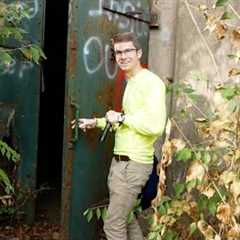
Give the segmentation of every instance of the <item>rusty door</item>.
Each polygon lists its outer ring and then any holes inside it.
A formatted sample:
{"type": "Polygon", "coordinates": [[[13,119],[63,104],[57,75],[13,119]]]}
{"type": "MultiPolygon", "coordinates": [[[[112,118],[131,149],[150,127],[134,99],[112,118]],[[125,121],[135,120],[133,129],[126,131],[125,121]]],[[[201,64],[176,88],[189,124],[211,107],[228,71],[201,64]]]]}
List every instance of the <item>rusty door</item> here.
{"type": "Polygon", "coordinates": [[[72,131],[70,123],[74,118],[83,117],[104,116],[106,110],[114,108],[119,110],[120,104],[120,95],[121,83],[124,78],[123,74],[119,71],[113,60],[110,47],[110,40],[112,36],[118,32],[133,31],[138,35],[143,48],[143,55],[142,62],[147,65],[149,26],[148,28],[149,12],[148,0],[127,0],[123,1],[111,0],[107,1],[99,0],[86,1],[80,0],[71,0],[69,10],[68,52],[67,61],[67,67],[65,101],[65,109],[63,163],[62,208],[62,222],[64,230],[64,239],[81,240],[100,239],[98,228],[99,224],[94,220],[89,224],[82,213],[89,207],[100,204],[107,199],[107,187],[106,183],[108,170],[112,154],[112,144],[111,137],[104,143],[99,142],[100,130],[91,130],[84,134],[76,129],[72,131]]]}
{"type": "MultiPolygon", "coordinates": [[[[34,64],[28,61],[22,61],[17,58],[9,64],[9,66],[4,68],[4,70],[0,72],[0,102],[3,107],[0,111],[4,111],[4,107],[8,106],[13,109],[14,115],[12,119],[15,125],[7,125],[12,128],[10,131],[10,141],[14,139],[17,148],[21,155],[19,178],[22,186],[28,191],[35,190],[36,180],[38,133],[39,104],[40,86],[41,80],[42,78],[40,66],[34,64]]],[[[37,43],[42,46],[43,44],[44,19],[45,7],[45,0],[31,0],[27,2],[30,13],[30,21],[26,21],[23,23],[23,27],[28,34],[27,35],[29,42],[33,43],[37,43]]],[[[27,205],[27,219],[29,222],[34,220],[34,201],[27,205]]],[[[14,43],[6,43],[6,46],[14,48],[14,43]]],[[[24,1],[20,1],[21,4],[25,4],[24,1]]]]}

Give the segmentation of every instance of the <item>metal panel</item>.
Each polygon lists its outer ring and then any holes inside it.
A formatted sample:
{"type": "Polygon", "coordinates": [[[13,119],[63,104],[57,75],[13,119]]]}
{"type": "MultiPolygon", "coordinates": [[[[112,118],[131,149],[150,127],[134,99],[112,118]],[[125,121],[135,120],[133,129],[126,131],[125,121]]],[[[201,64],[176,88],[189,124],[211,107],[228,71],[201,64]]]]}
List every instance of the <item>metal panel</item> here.
{"type": "MultiPolygon", "coordinates": [[[[2,72],[0,72],[0,101],[4,104],[11,104],[15,106],[16,110],[15,128],[18,148],[21,154],[21,160],[19,173],[21,184],[27,189],[33,190],[35,188],[36,176],[37,150],[38,122],[40,85],[41,77],[40,67],[32,63],[17,60],[12,62],[12,64],[2,72]]],[[[42,45],[43,37],[44,12],[45,6],[45,1],[41,0],[30,0],[28,2],[31,14],[31,20],[24,23],[24,27],[28,33],[29,40],[35,43],[42,45]]],[[[34,216],[33,203],[28,205],[28,221],[32,221],[34,216]]],[[[22,1],[23,5],[24,1],[22,1]]]]}
{"type": "Polygon", "coordinates": [[[116,1],[112,0],[104,0],[103,5],[103,9],[129,17],[129,18],[133,18],[143,22],[150,23],[150,12],[149,7],[144,1],[128,0],[129,1],[121,0],[116,1]]]}
{"type": "MultiPolygon", "coordinates": [[[[110,137],[105,143],[101,144],[98,142],[100,131],[96,130],[92,130],[85,134],[77,131],[72,131],[70,125],[70,121],[76,117],[84,117],[103,116],[106,110],[113,108],[120,108],[120,95],[121,83],[124,77],[112,60],[110,45],[110,39],[116,32],[131,31],[136,32],[143,47],[144,54],[142,59],[144,64],[147,64],[149,28],[146,22],[137,20],[115,12],[104,9],[102,0],[82,1],[84,0],[70,0],[67,68],[65,103],[64,149],[63,164],[63,182],[62,223],[65,231],[64,235],[66,239],[77,240],[100,239],[97,230],[97,224],[93,223],[88,224],[83,214],[84,211],[94,204],[100,203],[107,198],[107,175],[112,153],[112,140],[110,137]]],[[[138,10],[137,6],[141,5],[143,9],[148,9],[148,1],[123,1],[130,4],[138,10]]]]}

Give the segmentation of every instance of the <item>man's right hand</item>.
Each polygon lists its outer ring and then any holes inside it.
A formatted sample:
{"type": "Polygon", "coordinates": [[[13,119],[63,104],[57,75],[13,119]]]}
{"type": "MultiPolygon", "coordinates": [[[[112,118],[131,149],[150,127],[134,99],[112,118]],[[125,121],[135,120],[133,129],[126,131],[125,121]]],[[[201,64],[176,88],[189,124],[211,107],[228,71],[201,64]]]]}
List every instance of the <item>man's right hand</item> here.
{"type": "Polygon", "coordinates": [[[97,122],[96,118],[90,119],[84,118],[80,118],[76,121],[77,120],[74,120],[70,123],[72,124],[72,128],[78,127],[84,131],[85,133],[87,129],[91,129],[96,127],[97,122]]]}

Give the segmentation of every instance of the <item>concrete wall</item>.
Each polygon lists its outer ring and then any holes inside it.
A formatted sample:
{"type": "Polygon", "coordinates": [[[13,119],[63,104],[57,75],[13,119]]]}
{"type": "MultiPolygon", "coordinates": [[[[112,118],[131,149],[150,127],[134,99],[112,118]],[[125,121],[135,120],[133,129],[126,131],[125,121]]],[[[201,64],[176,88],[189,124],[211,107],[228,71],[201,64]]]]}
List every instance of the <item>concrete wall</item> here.
{"type": "MultiPolygon", "coordinates": [[[[157,74],[166,82],[167,78],[171,79],[175,82],[181,82],[186,80],[190,82],[201,96],[201,98],[197,104],[203,111],[211,109],[218,99],[213,96],[213,88],[218,83],[233,81],[240,83],[240,78],[229,78],[228,73],[230,67],[234,65],[234,62],[229,60],[226,55],[238,51],[228,41],[224,40],[219,41],[214,34],[210,34],[208,30],[204,30],[206,21],[202,13],[199,12],[198,7],[201,3],[211,7],[217,1],[213,0],[170,0],[151,0],[154,13],[159,13],[159,29],[152,29],[150,33],[150,42],[149,65],[150,69],[157,74]],[[200,77],[201,81],[196,80],[200,77]]],[[[189,138],[194,139],[193,128],[191,121],[187,121],[182,125],[185,133],[189,138]]],[[[168,99],[169,110],[172,102],[172,110],[174,116],[178,115],[178,110],[182,103],[173,97],[174,100],[168,99]]],[[[231,1],[232,6],[240,15],[240,1],[231,1]]],[[[179,174],[172,170],[172,180],[176,180],[182,176],[183,170],[179,174]]],[[[240,22],[240,18],[236,17],[234,21],[230,23],[234,25],[240,22]]],[[[159,141],[156,146],[157,156],[161,147],[159,141]]],[[[178,135],[176,129],[174,129],[174,135],[178,135]]],[[[173,166],[175,171],[180,166],[173,166]]],[[[223,11],[223,8],[218,11],[223,11]]]]}

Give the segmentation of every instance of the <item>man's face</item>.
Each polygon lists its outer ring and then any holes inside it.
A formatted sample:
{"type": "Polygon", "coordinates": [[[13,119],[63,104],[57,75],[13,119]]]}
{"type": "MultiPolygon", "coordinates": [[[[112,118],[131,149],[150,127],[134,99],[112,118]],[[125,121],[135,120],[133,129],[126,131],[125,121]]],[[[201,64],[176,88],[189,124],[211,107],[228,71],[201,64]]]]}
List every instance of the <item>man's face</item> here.
{"type": "Polygon", "coordinates": [[[140,59],[142,55],[142,53],[141,49],[139,50],[137,50],[135,46],[134,47],[133,42],[129,41],[131,42],[125,42],[115,43],[114,45],[114,49],[116,61],[119,66],[122,70],[127,72],[132,71],[140,64],[140,59]]]}

